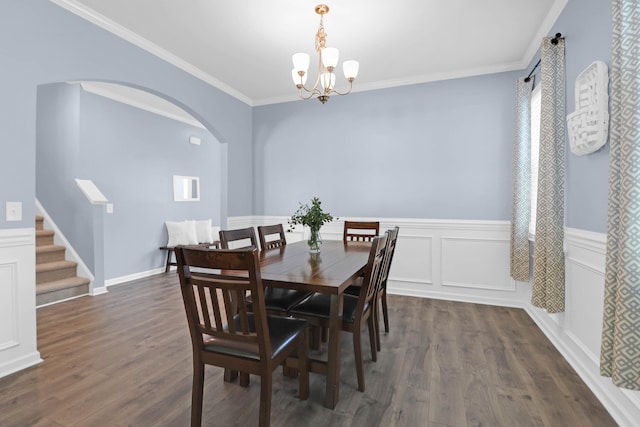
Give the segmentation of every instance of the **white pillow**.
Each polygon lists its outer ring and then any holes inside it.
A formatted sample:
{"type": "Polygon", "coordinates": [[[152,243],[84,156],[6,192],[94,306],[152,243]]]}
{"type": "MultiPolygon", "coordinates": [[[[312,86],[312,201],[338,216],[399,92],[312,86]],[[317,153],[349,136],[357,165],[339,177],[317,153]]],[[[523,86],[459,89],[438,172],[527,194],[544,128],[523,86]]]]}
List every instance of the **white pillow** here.
{"type": "Polygon", "coordinates": [[[168,241],[167,246],[188,245],[194,245],[199,243],[197,237],[195,223],[195,221],[182,221],[180,222],[166,221],[166,226],[168,234],[168,241]]]}
{"type": "Polygon", "coordinates": [[[213,243],[214,241],[211,224],[212,220],[208,219],[209,220],[194,221],[195,223],[196,233],[197,239],[199,243],[213,243]]]}

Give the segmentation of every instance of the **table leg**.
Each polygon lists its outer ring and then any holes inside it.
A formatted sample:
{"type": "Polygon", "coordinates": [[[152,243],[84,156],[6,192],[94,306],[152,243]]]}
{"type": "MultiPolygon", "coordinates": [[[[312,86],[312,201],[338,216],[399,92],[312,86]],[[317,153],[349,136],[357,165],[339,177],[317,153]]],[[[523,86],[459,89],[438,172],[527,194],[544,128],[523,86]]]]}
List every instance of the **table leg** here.
{"type": "Polygon", "coordinates": [[[325,402],[325,407],[332,409],[336,406],[339,395],[340,371],[341,332],[342,328],[343,296],[342,294],[339,295],[331,295],[330,310],[329,338],[328,341],[328,368],[326,385],[325,402]]]}

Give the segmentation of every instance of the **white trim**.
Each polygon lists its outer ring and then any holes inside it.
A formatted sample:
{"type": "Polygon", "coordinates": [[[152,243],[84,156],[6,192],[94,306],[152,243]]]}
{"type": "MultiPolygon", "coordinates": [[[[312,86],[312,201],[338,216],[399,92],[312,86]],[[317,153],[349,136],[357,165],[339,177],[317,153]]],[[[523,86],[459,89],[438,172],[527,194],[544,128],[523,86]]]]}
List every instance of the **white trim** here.
{"type": "Polygon", "coordinates": [[[36,281],[35,268],[35,227],[14,229],[0,229],[0,265],[2,276],[1,286],[3,297],[0,304],[0,336],[3,341],[0,347],[0,378],[38,363],[42,361],[37,350],[37,333],[35,308],[36,294],[35,285],[36,281]]]}
{"type": "Polygon", "coordinates": [[[525,309],[528,314],[566,360],[576,371],[580,377],[600,401],[619,425],[631,427],[637,426],[637,412],[640,411],[640,407],[633,408],[631,402],[624,402],[625,397],[622,389],[614,386],[608,378],[600,376],[598,370],[598,365],[594,366],[588,354],[584,354],[580,351],[580,347],[566,334],[562,334],[558,325],[545,316],[543,311],[529,305],[525,309]]]}
{"type": "Polygon", "coordinates": [[[33,228],[21,228],[19,229],[3,229],[0,238],[0,249],[5,248],[10,248],[18,246],[35,246],[35,233],[33,228]]]}
{"type": "Polygon", "coordinates": [[[522,308],[521,302],[512,298],[503,298],[488,296],[480,296],[474,292],[470,292],[456,293],[439,291],[424,287],[418,286],[409,286],[413,284],[423,285],[418,281],[413,282],[407,281],[403,281],[408,284],[403,286],[398,284],[399,280],[389,278],[387,291],[389,294],[442,300],[498,306],[507,307],[522,308]]]}
{"type": "Polygon", "coordinates": [[[140,91],[123,85],[91,81],[81,81],[80,84],[85,91],[118,102],[177,121],[199,128],[205,129],[204,125],[174,104],[148,92],[145,92],[146,96],[152,96],[158,99],[153,101],[153,104],[141,101],[132,97],[130,91],[140,91]],[[180,115],[170,111],[168,108],[162,108],[168,103],[172,109],[181,109],[185,114],[180,115]]]}
{"type": "Polygon", "coordinates": [[[76,299],[83,297],[90,296],[94,296],[96,295],[92,292],[84,294],[74,296],[59,300],[54,301],[36,306],[36,310],[37,309],[51,305],[54,305],[59,303],[76,299]]]}
{"type": "Polygon", "coordinates": [[[571,228],[566,227],[564,231],[565,235],[565,239],[573,245],[579,246],[602,254],[606,254],[606,234],[571,228]]]}
{"type": "Polygon", "coordinates": [[[14,373],[25,369],[43,362],[38,351],[34,351],[21,357],[0,365],[0,378],[4,377],[14,373]]]}
{"type": "Polygon", "coordinates": [[[253,101],[247,96],[205,72],[164,49],[91,9],[75,0],[49,0],[53,3],[102,28],[169,63],[237,99],[253,107],[253,101]]]}
{"type": "MultiPolygon", "coordinates": [[[[136,280],[145,278],[163,273],[165,271],[164,267],[142,272],[110,279],[105,280],[105,289],[109,287],[127,283],[136,280]]],[[[175,270],[175,267],[172,267],[172,270],[175,270]]]]}
{"type": "Polygon", "coordinates": [[[539,27],[536,35],[531,39],[531,43],[523,56],[523,58],[520,62],[524,64],[521,68],[522,69],[532,62],[533,58],[540,48],[541,41],[543,37],[547,36],[560,16],[568,1],[569,0],[555,0],[546,17],[542,24],[539,27]]]}
{"type": "Polygon", "coordinates": [[[567,255],[566,260],[567,261],[586,269],[603,277],[604,277],[605,273],[603,266],[602,267],[591,264],[572,257],[567,255]]]}

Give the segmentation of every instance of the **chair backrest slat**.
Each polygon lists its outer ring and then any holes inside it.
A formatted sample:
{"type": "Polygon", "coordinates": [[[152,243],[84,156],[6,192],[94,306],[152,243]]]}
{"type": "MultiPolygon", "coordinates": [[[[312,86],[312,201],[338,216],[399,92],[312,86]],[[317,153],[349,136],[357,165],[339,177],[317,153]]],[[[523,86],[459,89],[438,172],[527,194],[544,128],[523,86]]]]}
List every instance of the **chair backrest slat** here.
{"type": "Polygon", "coordinates": [[[219,230],[220,244],[222,249],[247,249],[258,248],[258,245],[254,228],[252,227],[232,230],[219,230]],[[242,247],[232,247],[231,243],[240,242],[244,242],[242,247]]]}
{"type": "Polygon", "coordinates": [[[371,242],[379,233],[379,221],[344,221],[343,238],[343,242],[356,241],[364,241],[371,242]]]}
{"type": "Polygon", "coordinates": [[[396,226],[392,229],[386,231],[387,238],[387,242],[385,250],[385,255],[381,271],[381,278],[378,284],[378,291],[382,290],[386,286],[389,273],[395,250],[396,245],[399,231],[399,227],[396,226]]]}
{"type": "Polygon", "coordinates": [[[376,290],[378,286],[378,282],[381,278],[380,271],[384,258],[387,236],[378,236],[373,239],[366,268],[365,273],[356,311],[361,313],[367,306],[372,307],[372,301],[375,296],[376,290]]]}
{"type": "Polygon", "coordinates": [[[245,250],[224,250],[190,247],[176,247],[176,256],[182,294],[194,348],[201,350],[204,346],[204,341],[210,337],[255,345],[261,358],[266,357],[270,354],[270,347],[262,283],[260,273],[257,249],[245,250]],[[246,293],[251,293],[253,312],[247,312],[244,300],[246,293]]]}
{"type": "Polygon", "coordinates": [[[284,233],[284,229],[282,224],[273,224],[275,225],[258,226],[258,234],[262,251],[263,250],[268,249],[274,249],[286,245],[286,238],[284,233]],[[274,239],[269,237],[274,235],[278,236],[274,239]]]}

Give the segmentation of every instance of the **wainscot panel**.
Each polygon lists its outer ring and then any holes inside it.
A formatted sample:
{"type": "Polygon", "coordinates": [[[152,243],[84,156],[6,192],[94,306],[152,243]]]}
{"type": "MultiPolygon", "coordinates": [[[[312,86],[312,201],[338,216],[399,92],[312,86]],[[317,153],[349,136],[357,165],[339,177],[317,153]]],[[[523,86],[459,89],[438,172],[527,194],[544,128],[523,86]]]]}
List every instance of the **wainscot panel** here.
{"type": "Polygon", "coordinates": [[[6,229],[0,230],[0,378],[40,362],[40,356],[37,350],[36,335],[35,276],[35,229],[6,229]]]}
{"type": "Polygon", "coordinates": [[[610,378],[601,376],[599,372],[599,361],[602,326],[606,240],[605,234],[565,228],[566,295],[565,299],[566,309],[563,315],[549,315],[545,311],[532,306],[529,299],[523,301],[524,307],[536,323],[600,400],[617,422],[622,426],[637,426],[640,419],[640,392],[626,390],[614,386],[610,378]]]}

